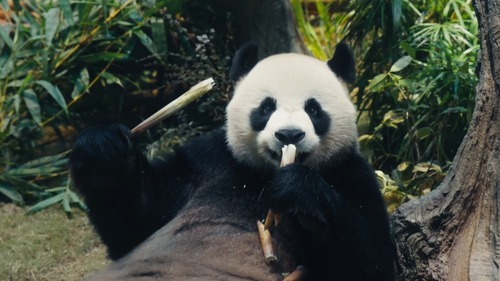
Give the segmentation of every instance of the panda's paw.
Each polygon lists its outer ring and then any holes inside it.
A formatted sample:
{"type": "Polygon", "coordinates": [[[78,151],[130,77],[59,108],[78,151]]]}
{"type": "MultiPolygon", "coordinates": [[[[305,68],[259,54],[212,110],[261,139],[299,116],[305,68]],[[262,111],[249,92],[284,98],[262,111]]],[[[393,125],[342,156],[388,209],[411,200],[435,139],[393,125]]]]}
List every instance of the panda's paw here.
{"type": "Polygon", "coordinates": [[[83,132],[78,138],[72,151],[70,158],[70,166],[73,173],[84,173],[82,176],[92,177],[101,174],[106,174],[123,171],[132,161],[131,160],[134,156],[130,130],[126,126],[119,124],[105,125],[91,128],[83,132]]]}
{"type": "Polygon", "coordinates": [[[333,188],[326,183],[317,172],[303,165],[297,164],[292,164],[279,169],[270,185],[266,190],[265,196],[271,209],[276,212],[295,216],[299,219],[304,219],[315,221],[319,223],[325,223],[330,220],[333,213],[333,206],[336,196],[333,188]]]}

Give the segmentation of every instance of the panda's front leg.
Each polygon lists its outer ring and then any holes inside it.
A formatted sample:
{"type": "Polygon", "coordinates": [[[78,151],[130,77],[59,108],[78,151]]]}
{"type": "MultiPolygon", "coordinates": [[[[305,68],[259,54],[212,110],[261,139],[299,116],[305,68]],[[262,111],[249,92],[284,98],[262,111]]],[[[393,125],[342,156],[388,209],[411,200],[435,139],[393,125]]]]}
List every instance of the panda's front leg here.
{"type": "Polygon", "coordinates": [[[286,224],[270,231],[280,231],[280,227],[288,227],[287,232],[292,232],[295,237],[294,240],[299,253],[298,262],[306,267],[308,280],[330,280],[330,277],[335,276],[334,272],[338,263],[338,257],[342,256],[343,246],[339,247],[338,231],[343,231],[338,212],[345,203],[332,186],[325,181],[317,171],[300,164],[292,164],[278,169],[273,179],[264,193],[269,206],[274,212],[282,215],[282,220],[286,224]]]}
{"type": "Polygon", "coordinates": [[[122,125],[114,124],[92,128],[83,132],[79,137],[70,156],[70,168],[72,181],[75,186],[83,195],[89,210],[89,216],[97,231],[108,248],[109,256],[114,259],[121,257],[146,238],[148,234],[144,233],[141,220],[143,211],[140,201],[144,198],[143,189],[144,174],[148,174],[149,165],[144,156],[134,147],[129,129],[122,125]]]}
{"type": "Polygon", "coordinates": [[[299,164],[292,164],[279,168],[271,183],[267,189],[266,194],[267,200],[271,209],[276,212],[296,216],[305,227],[312,224],[326,224],[335,218],[335,205],[339,198],[333,187],[322,178],[318,172],[306,166],[299,164]]]}

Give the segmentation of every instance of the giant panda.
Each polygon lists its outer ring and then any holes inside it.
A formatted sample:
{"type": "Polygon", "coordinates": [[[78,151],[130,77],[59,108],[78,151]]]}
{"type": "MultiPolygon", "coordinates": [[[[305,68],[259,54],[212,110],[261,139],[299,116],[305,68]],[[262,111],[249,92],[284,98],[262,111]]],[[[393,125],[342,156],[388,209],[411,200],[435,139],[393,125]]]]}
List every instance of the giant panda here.
{"type": "Polygon", "coordinates": [[[371,167],[362,157],[358,148],[354,106],[349,99],[345,84],[354,78],[354,60],[351,50],[344,44],[338,45],[334,56],[328,63],[301,54],[279,54],[257,61],[257,48],[251,43],[240,49],[233,60],[230,73],[236,84],[233,96],[227,108],[226,125],[190,141],[169,154],[149,162],[138,150],[127,127],[117,124],[96,127],[83,132],[77,141],[70,157],[71,180],[85,198],[90,219],[114,262],[102,271],[93,276],[93,280],[283,280],[284,276],[299,267],[306,270],[301,280],[340,280],[388,281],[394,278],[394,253],[385,207],[371,167]],[[269,208],[282,216],[279,224],[270,228],[278,261],[267,264],[262,254],[256,221],[264,218],[269,208]],[[297,146],[296,162],[280,168],[281,148],[290,144],[297,146]]]}

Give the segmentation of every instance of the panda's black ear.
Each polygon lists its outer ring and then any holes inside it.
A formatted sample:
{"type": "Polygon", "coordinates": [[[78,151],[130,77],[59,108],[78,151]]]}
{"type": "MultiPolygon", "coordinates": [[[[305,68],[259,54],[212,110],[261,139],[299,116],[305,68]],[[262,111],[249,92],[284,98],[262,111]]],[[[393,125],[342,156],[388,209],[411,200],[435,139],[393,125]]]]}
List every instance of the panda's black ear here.
{"type": "Polygon", "coordinates": [[[243,76],[247,74],[258,62],[258,48],[256,44],[252,42],[245,44],[236,52],[232,62],[229,74],[231,80],[235,82],[239,80],[243,76]]]}
{"type": "Polygon", "coordinates": [[[335,53],[332,59],[330,59],[327,63],[330,68],[337,76],[343,80],[348,83],[353,83],[355,79],[355,65],[354,56],[352,51],[346,44],[341,42],[337,45],[335,53]]]}

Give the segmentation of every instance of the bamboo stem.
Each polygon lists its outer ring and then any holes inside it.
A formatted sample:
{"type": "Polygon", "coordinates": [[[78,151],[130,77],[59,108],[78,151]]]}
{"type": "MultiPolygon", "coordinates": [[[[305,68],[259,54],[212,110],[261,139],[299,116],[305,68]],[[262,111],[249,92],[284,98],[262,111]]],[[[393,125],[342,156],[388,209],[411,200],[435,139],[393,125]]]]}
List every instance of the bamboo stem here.
{"type": "Polygon", "coordinates": [[[212,78],[207,78],[209,79],[204,80],[192,87],[186,92],[173,101],[168,104],[164,107],[142,122],[131,130],[133,138],[156,124],[162,120],[170,116],[184,107],[197,99],[212,89],[215,83],[212,78]]]}
{"type": "MultiPolygon", "coordinates": [[[[272,223],[276,226],[279,222],[281,218],[281,214],[274,213],[270,208],[263,225],[260,221],[257,222],[260,240],[266,263],[269,263],[277,261],[277,257],[274,253],[274,250],[272,244],[272,238],[269,229],[272,223]]],[[[280,167],[283,167],[290,164],[294,163],[295,159],[296,149],[295,145],[291,144],[289,145],[285,145],[282,149],[282,157],[280,167]]]]}
{"type": "MultiPolygon", "coordinates": [[[[285,145],[282,149],[282,156],[280,164],[280,168],[290,164],[293,164],[295,160],[296,152],[296,146],[292,144],[288,144],[290,145],[285,145]]],[[[281,214],[277,214],[275,213],[270,209],[267,214],[266,218],[264,222],[264,226],[266,230],[271,226],[273,222],[275,226],[278,224],[281,217],[281,214]]]]}
{"type": "Polygon", "coordinates": [[[272,244],[272,239],[269,230],[264,229],[264,225],[261,221],[257,221],[257,225],[261,244],[266,263],[272,263],[277,261],[277,258],[275,254],[274,255],[274,250],[272,244]]]}

